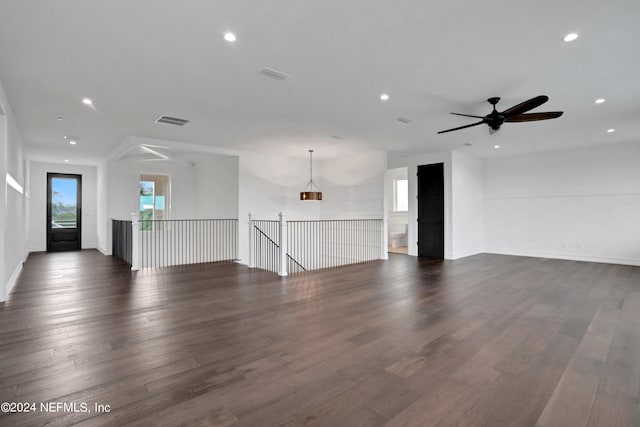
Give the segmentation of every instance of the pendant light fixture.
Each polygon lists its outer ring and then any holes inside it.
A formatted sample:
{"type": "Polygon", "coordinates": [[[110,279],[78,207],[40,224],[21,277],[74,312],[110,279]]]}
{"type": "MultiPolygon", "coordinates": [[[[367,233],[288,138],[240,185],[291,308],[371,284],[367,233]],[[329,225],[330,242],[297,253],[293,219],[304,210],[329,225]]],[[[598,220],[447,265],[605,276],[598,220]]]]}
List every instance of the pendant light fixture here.
{"type": "Polygon", "coordinates": [[[318,201],[322,200],[322,193],[317,185],[314,183],[312,175],[312,154],[314,150],[308,150],[310,154],[310,179],[308,183],[303,192],[300,192],[300,200],[318,200],[318,201]]]}

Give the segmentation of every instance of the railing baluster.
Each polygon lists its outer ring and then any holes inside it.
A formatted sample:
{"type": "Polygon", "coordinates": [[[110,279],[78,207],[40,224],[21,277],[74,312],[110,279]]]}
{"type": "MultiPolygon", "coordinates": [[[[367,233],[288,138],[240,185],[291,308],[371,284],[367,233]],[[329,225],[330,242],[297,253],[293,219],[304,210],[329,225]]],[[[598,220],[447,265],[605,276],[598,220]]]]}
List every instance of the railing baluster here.
{"type": "Polygon", "coordinates": [[[132,221],[125,221],[112,219],[112,256],[121,259],[131,265],[132,263],[132,221]]]}
{"type": "MultiPolygon", "coordinates": [[[[323,220],[301,221],[287,221],[287,257],[286,264],[289,273],[302,272],[374,260],[382,257],[381,244],[383,237],[380,233],[384,231],[381,220],[361,219],[351,220],[323,220]]],[[[280,256],[279,223],[275,221],[254,220],[254,266],[278,273],[280,256]]]]}
{"type": "MultiPolygon", "coordinates": [[[[138,222],[141,235],[139,242],[141,254],[140,259],[143,268],[157,268],[178,265],[223,261],[233,261],[237,259],[237,220],[217,219],[199,219],[195,220],[142,220],[138,222]]],[[[112,251],[114,255],[131,259],[132,254],[131,238],[132,240],[131,222],[112,220],[112,251]]]]}

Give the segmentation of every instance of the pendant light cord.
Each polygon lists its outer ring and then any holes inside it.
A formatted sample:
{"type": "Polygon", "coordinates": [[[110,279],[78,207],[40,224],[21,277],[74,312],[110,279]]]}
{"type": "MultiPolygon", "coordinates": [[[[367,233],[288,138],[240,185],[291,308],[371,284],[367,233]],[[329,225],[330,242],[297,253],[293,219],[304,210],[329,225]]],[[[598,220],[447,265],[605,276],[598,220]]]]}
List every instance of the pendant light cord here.
{"type": "Polygon", "coordinates": [[[310,154],[310,180],[305,189],[309,189],[313,190],[314,186],[318,191],[320,190],[313,180],[312,169],[312,159],[313,151],[315,150],[308,150],[310,154]]]}

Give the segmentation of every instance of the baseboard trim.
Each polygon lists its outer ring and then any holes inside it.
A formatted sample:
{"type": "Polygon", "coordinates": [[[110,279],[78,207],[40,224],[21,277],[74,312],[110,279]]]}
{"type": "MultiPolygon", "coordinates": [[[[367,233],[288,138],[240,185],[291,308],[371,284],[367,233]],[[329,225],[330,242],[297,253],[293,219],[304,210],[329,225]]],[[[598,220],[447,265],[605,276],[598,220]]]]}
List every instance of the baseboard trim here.
{"type": "Polygon", "coordinates": [[[484,253],[485,251],[480,250],[478,251],[474,251],[466,252],[458,254],[453,254],[455,255],[451,258],[454,260],[455,260],[484,253]]]}
{"type": "Polygon", "coordinates": [[[486,248],[484,252],[486,253],[493,254],[519,256],[556,259],[600,263],[640,266],[640,259],[619,258],[611,257],[592,256],[575,254],[564,254],[548,252],[526,251],[517,251],[495,248],[486,248]]]}
{"type": "Polygon", "coordinates": [[[18,277],[21,272],[23,268],[23,263],[21,262],[16,268],[12,275],[9,279],[7,283],[5,288],[5,292],[3,301],[6,301],[11,291],[14,287],[17,281],[18,277]]]}
{"type": "Polygon", "coordinates": [[[106,256],[110,256],[112,255],[111,251],[107,251],[106,249],[99,246],[96,246],[95,249],[96,249],[101,253],[106,256]]]}

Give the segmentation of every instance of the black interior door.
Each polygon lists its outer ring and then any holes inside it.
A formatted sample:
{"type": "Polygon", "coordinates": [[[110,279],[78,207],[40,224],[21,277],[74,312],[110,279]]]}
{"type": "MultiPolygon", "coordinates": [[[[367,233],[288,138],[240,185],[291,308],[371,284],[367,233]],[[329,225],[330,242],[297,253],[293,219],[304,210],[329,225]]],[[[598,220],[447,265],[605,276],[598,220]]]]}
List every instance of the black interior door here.
{"type": "Polygon", "coordinates": [[[433,164],[418,166],[418,256],[439,259],[444,259],[444,163],[433,164]]]}
{"type": "Polygon", "coordinates": [[[81,175],[53,173],[47,173],[47,252],[81,250],[81,175]]]}

